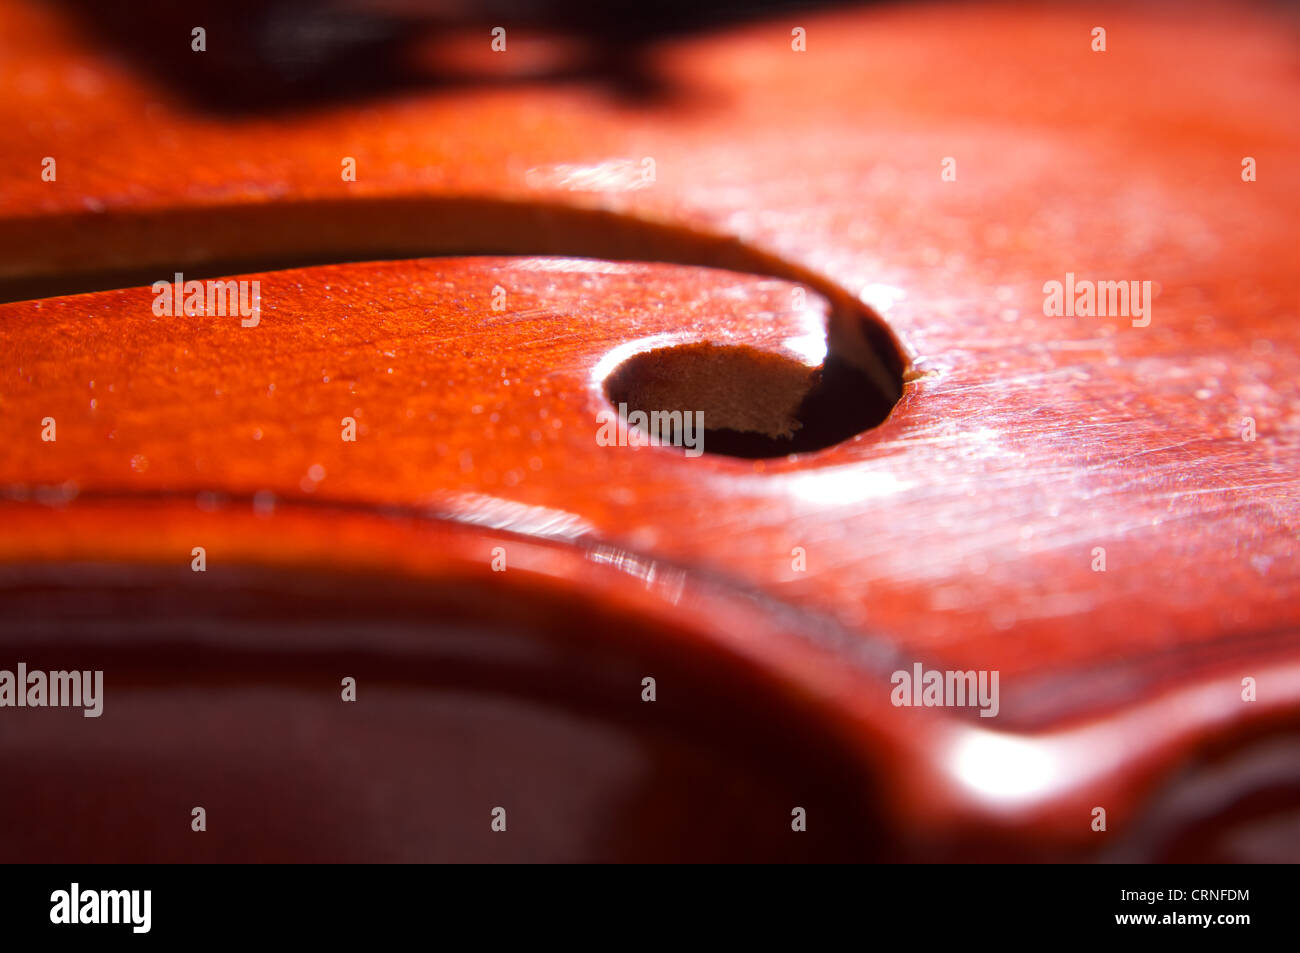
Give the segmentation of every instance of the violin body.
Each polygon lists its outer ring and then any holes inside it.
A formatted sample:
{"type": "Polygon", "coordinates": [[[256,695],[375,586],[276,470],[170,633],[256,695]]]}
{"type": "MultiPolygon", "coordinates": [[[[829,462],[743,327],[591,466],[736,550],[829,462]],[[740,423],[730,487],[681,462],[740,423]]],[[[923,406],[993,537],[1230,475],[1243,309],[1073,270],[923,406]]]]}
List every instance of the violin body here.
{"type": "MultiPolygon", "coordinates": [[[[659,39],[637,50],[652,92],[612,89],[600,74],[547,75],[568,47],[522,28],[498,55],[487,28],[436,48],[484,81],[417,83],[303,104],[217,109],[85,27],[80,7],[3,0],[0,232],[0,670],[103,672],[100,714],[35,705],[0,707],[4,861],[841,860],[1291,860],[1300,854],[1287,825],[1300,797],[1300,352],[1296,319],[1296,49],[1279,8],[1106,11],[1102,51],[1087,7],[883,6],[796,13],[659,39]],[[704,414],[700,448],[639,441],[626,412],[660,407],[704,414]]],[[[202,53],[175,31],[151,38],[172,71],[202,53]]],[[[419,41],[402,75],[420,77],[419,41]]]]}

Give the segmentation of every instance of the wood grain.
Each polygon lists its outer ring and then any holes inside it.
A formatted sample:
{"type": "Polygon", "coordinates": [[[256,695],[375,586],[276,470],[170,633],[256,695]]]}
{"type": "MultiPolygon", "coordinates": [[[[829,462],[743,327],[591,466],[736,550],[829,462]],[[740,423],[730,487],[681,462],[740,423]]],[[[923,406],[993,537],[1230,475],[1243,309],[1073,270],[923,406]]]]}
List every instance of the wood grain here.
{"type": "MultiPolygon", "coordinates": [[[[800,702],[872,783],[873,821],[899,833],[901,856],[1106,856],[1128,842],[1153,857],[1176,847],[1141,840],[1151,814],[1189,777],[1222,769],[1251,742],[1288,737],[1300,716],[1297,272],[1296,54],[1286,13],[1263,7],[1013,9],[996,5],[880,7],[807,19],[808,53],[792,53],[784,21],[662,43],[650,52],[677,94],[633,108],[590,82],[417,90],[285,116],[214,116],[138,75],[53,9],[6,0],[2,46],[0,257],[11,297],[249,270],[264,288],[262,322],[154,317],[147,286],[0,305],[2,435],[0,553],[10,569],[61,562],[184,566],[199,535],[240,564],[427,579],[486,561],[494,540],[521,549],[520,575],[602,605],[637,591],[637,612],[690,616],[683,653],[720,653],[800,702]],[[760,462],[598,446],[593,438],[610,356],[652,340],[728,342],[772,351],[828,321],[835,347],[875,350],[882,373],[907,372],[901,402],[883,426],[822,452],[760,462]],[[1001,672],[999,717],[891,707],[889,673],[912,666],[1001,672]],[[1150,326],[1115,318],[1045,316],[1042,284],[1065,276],[1154,283],[1150,326]],[[453,526],[451,556],[431,557],[420,542],[431,524],[453,526]],[[1112,45],[1093,54],[1088,33],[1100,16],[1112,45]],[[341,417],[360,421],[357,444],[339,442],[341,417]],[[1096,804],[1111,818],[1105,838],[1088,827],[1096,804]],[[43,416],[58,418],[58,443],[39,440],[43,416]],[[1259,181],[1241,181],[1242,156],[1258,159],[1259,181]],[[432,260],[412,256],[480,253],[526,256],[432,260]],[[44,155],[58,158],[58,181],[40,181],[44,155]],[[339,180],[342,157],[357,158],[357,182],[339,180]],[[1258,702],[1241,701],[1244,677],[1258,681],[1258,702]],[[956,158],[957,180],[940,179],[942,158],[956,158]],[[642,158],[654,158],[654,183],[638,179],[642,158]],[[807,291],[807,310],[791,309],[794,284],[807,291]],[[199,507],[218,493],[221,520],[199,507]],[[497,284],[510,304],[490,309],[497,284]]],[[[1281,770],[1264,787],[1294,793],[1296,778],[1281,770]]],[[[1189,825],[1221,810],[1207,802],[1189,825]]]]}

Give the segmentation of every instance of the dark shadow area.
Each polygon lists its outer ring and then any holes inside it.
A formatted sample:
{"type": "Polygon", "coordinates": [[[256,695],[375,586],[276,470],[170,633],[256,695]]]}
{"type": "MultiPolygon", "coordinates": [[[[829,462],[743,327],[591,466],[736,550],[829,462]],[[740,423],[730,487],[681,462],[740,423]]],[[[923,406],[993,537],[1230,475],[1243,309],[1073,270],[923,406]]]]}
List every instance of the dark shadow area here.
{"type": "Polygon", "coordinates": [[[798,426],[787,436],[772,436],[772,432],[782,429],[779,405],[763,402],[766,394],[790,387],[789,367],[798,367],[793,362],[770,360],[760,363],[737,363],[733,369],[705,369],[685,357],[691,347],[663,348],[635,355],[613,371],[606,380],[606,394],[614,408],[627,407],[623,422],[638,411],[648,415],[659,413],[669,432],[659,426],[658,443],[684,449],[699,447],[704,453],[751,459],[776,458],[826,449],[881,424],[892,410],[897,398],[885,395],[867,373],[840,356],[829,354],[795,413],[798,426]],[[705,425],[701,445],[696,434],[677,425],[677,419],[664,416],[663,411],[700,412],[705,425]],[[709,428],[709,419],[734,419],[734,407],[746,405],[753,429],[709,428]],[[674,351],[683,353],[681,361],[674,361],[674,351]],[[708,381],[693,380],[698,374],[708,376],[708,381]]]}
{"type": "Polygon", "coordinates": [[[429,0],[339,0],[315,3],[304,0],[136,0],[104,3],[97,0],[58,0],[93,38],[106,43],[140,73],[147,73],[196,108],[212,113],[243,114],[308,108],[415,89],[534,82],[594,81],[614,95],[639,103],[668,96],[668,82],[653,70],[645,54],[653,43],[669,37],[723,27],[737,22],[843,4],[830,0],[769,0],[760,4],[733,0],[664,0],[643,4],[595,4],[579,0],[458,4],[429,0]],[[491,31],[498,26],[506,29],[506,55],[493,55],[491,31]],[[197,26],[206,30],[203,52],[192,49],[192,30],[197,26]],[[513,41],[522,55],[511,56],[513,41]]]}
{"type": "Polygon", "coordinates": [[[724,430],[705,430],[704,452],[750,459],[774,458],[792,454],[813,452],[831,447],[879,425],[887,418],[895,403],[884,396],[864,372],[842,359],[830,356],[823,367],[817,383],[802,403],[797,414],[801,427],[790,438],[772,438],[763,434],[724,430]]]}
{"type": "Polygon", "coordinates": [[[102,670],[102,718],[84,718],[80,710],[32,708],[4,712],[13,729],[0,733],[0,760],[22,767],[24,783],[0,786],[0,811],[9,825],[0,852],[6,862],[845,861],[876,859],[893,849],[872,797],[876,785],[825,717],[781,691],[767,676],[684,632],[614,610],[600,598],[477,577],[414,580],[247,567],[206,572],[126,566],[82,567],[68,574],[67,583],[7,584],[0,640],[33,671],[102,670]],[[213,831],[200,837],[190,830],[191,805],[203,805],[213,831]],[[508,838],[489,827],[497,804],[508,812],[508,838]],[[796,805],[811,817],[805,833],[790,829],[796,805]],[[643,700],[645,674],[657,679],[657,699],[643,700]],[[355,679],[356,701],[343,698],[342,678],[355,679]]]}

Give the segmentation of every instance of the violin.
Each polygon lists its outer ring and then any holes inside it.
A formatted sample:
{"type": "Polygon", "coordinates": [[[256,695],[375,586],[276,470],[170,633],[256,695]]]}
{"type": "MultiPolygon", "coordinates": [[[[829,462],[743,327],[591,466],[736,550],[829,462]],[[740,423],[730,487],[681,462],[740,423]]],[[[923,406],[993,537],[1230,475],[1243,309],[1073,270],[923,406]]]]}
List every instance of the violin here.
{"type": "Polygon", "coordinates": [[[629,20],[558,4],[528,15],[503,3],[474,18],[424,3],[109,5],[0,0],[0,440],[0,791],[3,861],[1292,861],[1300,859],[1300,608],[1296,292],[1296,48],[1282,7],[1009,8],[994,4],[676,5],[629,20]]]}

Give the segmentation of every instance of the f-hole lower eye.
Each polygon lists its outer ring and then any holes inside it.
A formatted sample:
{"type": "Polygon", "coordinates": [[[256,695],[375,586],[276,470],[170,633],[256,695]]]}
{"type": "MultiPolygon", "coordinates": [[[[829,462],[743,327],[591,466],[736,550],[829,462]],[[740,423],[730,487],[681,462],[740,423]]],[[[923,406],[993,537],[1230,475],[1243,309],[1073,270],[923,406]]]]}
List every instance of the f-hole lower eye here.
{"type": "Polygon", "coordinates": [[[652,442],[684,448],[690,456],[707,453],[753,459],[770,458],[825,449],[881,424],[894,406],[865,372],[834,353],[819,367],[811,367],[792,358],[747,347],[694,343],[643,351],[616,367],[605,380],[606,397],[618,412],[622,424],[652,442]]]}

